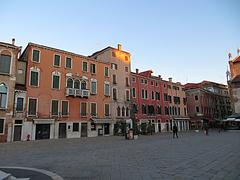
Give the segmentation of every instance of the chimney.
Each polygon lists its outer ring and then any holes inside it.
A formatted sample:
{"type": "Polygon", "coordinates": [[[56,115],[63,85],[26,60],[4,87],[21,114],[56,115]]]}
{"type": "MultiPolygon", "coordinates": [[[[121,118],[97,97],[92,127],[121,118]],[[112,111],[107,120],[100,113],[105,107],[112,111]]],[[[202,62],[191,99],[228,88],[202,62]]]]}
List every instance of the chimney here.
{"type": "Polygon", "coordinates": [[[118,50],[121,51],[122,51],[122,45],[120,44],[118,44],[118,50]]]}
{"type": "Polygon", "coordinates": [[[139,69],[136,69],[136,74],[140,73],[139,72],[139,69]]]}
{"type": "Polygon", "coordinates": [[[12,45],[15,45],[15,38],[12,38],[12,45]]]}
{"type": "Polygon", "coordinates": [[[237,53],[240,57],[240,48],[237,49],[237,53]]]}
{"type": "Polygon", "coordinates": [[[159,79],[161,79],[161,75],[158,75],[159,79]]]}
{"type": "Polygon", "coordinates": [[[170,76],[169,81],[170,82],[172,82],[172,78],[170,76]]]}

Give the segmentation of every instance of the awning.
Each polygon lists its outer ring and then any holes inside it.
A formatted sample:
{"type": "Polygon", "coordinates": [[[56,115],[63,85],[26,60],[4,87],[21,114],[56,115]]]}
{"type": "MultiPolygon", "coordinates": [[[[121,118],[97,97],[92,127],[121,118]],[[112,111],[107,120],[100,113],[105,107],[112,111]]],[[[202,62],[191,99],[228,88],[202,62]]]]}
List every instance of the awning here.
{"type": "Polygon", "coordinates": [[[110,124],[114,122],[112,119],[102,118],[92,118],[92,121],[97,124],[109,123],[110,124]]]}

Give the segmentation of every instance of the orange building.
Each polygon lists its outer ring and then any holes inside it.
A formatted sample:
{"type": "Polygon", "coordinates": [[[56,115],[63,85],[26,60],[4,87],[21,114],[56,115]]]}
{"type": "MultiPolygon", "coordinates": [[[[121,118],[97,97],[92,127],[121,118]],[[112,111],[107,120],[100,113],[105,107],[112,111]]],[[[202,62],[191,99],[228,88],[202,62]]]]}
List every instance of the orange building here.
{"type": "Polygon", "coordinates": [[[95,59],[58,49],[36,44],[29,43],[21,56],[21,60],[27,61],[27,75],[26,79],[27,101],[26,105],[27,119],[25,129],[27,129],[31,140],[38,139],[66,138],[85,137],[112,134],[112,126],[110,112],[110,86],[109,63],[105,62],[101,62],[95,59]]]}

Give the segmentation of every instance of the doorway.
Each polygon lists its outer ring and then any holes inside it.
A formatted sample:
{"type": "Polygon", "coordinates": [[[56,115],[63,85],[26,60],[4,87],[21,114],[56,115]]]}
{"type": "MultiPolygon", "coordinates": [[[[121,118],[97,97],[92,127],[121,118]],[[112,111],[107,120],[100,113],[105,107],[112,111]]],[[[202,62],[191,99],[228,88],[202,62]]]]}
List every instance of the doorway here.
{"type": "Polygon", "coordinates": [[[14,125],[14,136],[13,141],[21,141],[22,129],[22,125],[14,125]]]}
{"type": "Polygon", "coordinates": [[[59,138],[66,138],[66,123],[59,123],[59,138]]]}
{"type": "Polygon", "coordinates": [[[50,139],[50,124],[36,124],[36,134],[35,138],[36,140],[45,139],[50,139]]]}
{"type": "Polygon", "coordinates": [[[87,137],[87,123],[81,123],[81,137],[87,137]]]}
{"type": "Polygon", "coordinates": [[[109,127],[110,127],[109,123],[105,123],[104,126],[104,135],[109,135],[110,134],[109,127]]]}

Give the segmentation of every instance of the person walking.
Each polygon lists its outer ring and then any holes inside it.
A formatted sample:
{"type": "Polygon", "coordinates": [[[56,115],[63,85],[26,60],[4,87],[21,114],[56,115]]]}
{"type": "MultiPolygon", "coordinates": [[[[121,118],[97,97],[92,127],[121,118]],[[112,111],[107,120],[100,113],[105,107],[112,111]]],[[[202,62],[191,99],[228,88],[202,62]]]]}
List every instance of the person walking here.
{"type": "Polygon", "coordinates": [[[207,122],[204,126],[205,133],[208,137],[208,125],[207,122]]]}
{"type": "Polygon", "coordinates": [[[173,138],[175,138],[175,135],[178,139],[178,126],[177,128],[176,124],[174,124],[173,129],[173,138]]]}

